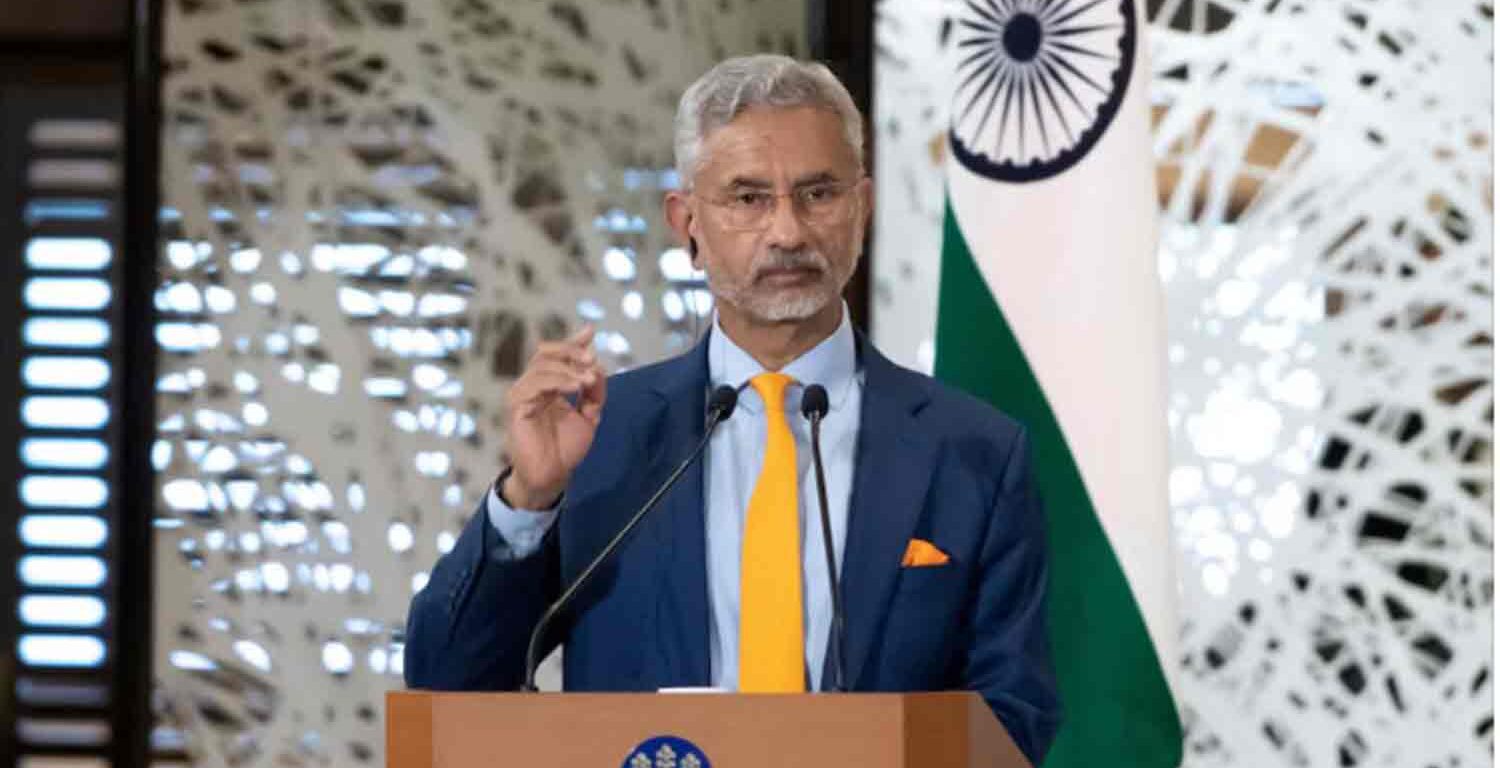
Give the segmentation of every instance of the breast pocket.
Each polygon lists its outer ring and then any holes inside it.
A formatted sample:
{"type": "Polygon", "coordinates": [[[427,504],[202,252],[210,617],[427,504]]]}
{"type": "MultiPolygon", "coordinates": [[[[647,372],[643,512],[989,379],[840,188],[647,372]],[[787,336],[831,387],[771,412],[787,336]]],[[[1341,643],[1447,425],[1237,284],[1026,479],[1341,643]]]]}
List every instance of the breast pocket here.
{"type": "Polygon", "coordinates": [[[961,605],[967,591],[966,570],[957,560],[943,565],[919,567],[905,567],[901,569],[897,589],[897,609],[923,609],[932,610],[961,605]]]}
{"type": "Polygon", "coordinates": [[[939,690],[951,685],[950,672],[954,667],[965,604],[969,593],[967,571],[958,561],[939,566],[902,568],[888,623],[887,644],[889,669],[895,673],[900,685],[913,690],[939,690]]]}

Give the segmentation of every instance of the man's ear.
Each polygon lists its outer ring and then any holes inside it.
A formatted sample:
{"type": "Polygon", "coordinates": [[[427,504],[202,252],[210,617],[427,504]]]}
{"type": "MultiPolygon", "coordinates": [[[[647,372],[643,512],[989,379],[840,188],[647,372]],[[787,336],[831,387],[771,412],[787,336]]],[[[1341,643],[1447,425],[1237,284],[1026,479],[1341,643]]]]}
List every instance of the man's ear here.
{"type": "Polygon", "coordinates": [[[874,206],[874,193],[873,181],[869,176],[862,177],[856,186],[860,209],[860,231],[862,236],[867,235],[870,218],[872,217],[874,206]]]}
{"type": "Polygon", "coordinates": [[[696,265],[697,250],[696,241],[692,233],[693,225],[693,213],[687,194],[676,190],[666,193],[664,200],[664,216],[668,225],[672,230],[678,242],[687,248],[696,265]]]}

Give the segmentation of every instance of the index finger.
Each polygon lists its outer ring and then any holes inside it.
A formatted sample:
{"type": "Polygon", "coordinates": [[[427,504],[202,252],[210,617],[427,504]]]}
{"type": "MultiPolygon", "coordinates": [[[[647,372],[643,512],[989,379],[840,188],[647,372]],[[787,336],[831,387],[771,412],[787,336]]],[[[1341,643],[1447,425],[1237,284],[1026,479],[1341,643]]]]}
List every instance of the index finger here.
{"type": "Polygon", "coordinates": [[[585,345],[591,341],[596,331],[592,323],[585,323],[580,329],[570,336],[565,339],[564,343],[577,346],[581,346],[585,345]]]}

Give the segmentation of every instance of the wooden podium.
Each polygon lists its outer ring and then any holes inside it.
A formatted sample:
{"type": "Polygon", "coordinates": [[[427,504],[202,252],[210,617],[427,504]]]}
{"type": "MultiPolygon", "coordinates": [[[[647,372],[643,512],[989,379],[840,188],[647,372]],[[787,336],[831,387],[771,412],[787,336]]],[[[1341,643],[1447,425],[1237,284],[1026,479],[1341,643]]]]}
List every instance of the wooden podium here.
{"type": "Polygon", "coordinates": [[[502,765],[607,768],[628,766],[638,747],[654,737],[671,736],[687,740],[704,754],[712,768],[758,768],[762,766],[859,766],[863,768],[1029,768],[1029,764],[977,693],[762,695],[710,693],[607,694],[436,693],[399,690],[387,694],[387,763],[390,768],[465,768],[502,765]]]}

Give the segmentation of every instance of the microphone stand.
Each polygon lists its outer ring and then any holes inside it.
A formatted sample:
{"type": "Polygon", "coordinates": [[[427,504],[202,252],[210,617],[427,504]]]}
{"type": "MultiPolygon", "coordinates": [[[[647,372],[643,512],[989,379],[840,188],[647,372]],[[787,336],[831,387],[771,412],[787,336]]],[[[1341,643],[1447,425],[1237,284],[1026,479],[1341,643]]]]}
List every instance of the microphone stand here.
{"type": "Polygon", "coordinates": [[[805,388],[802,406],[802,413],[809,421],[824,551],[831,595],[832,616],[832,636],[831,651],[834,674],[834,682],[831,690],[835,692],[848,692],[843,652],[844,640],[844,614],[835,557],[824,469],[821,453],[820,436],[821,421],[829,407],[826,389],[815,384],[805,388]]]}

